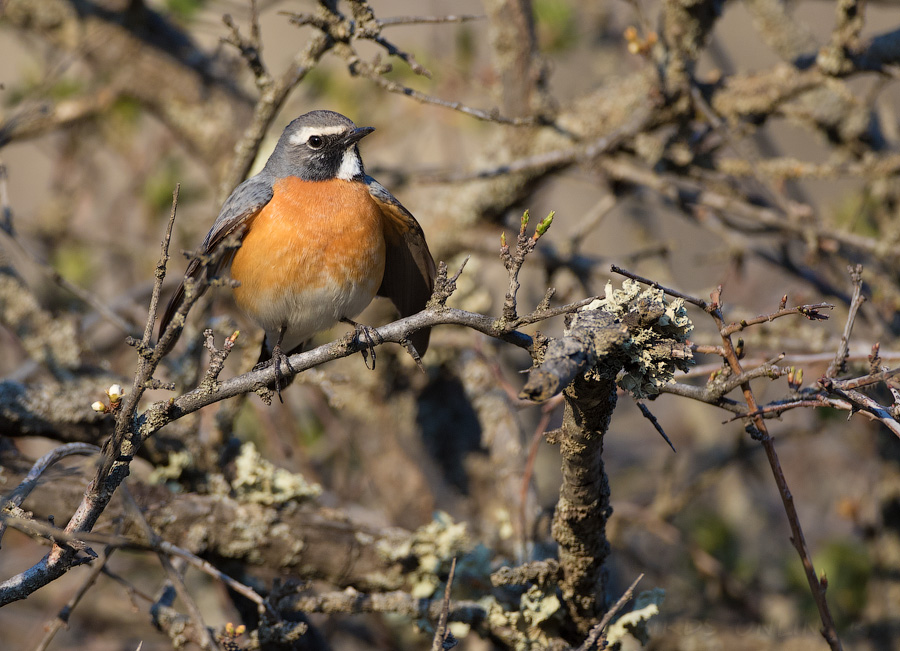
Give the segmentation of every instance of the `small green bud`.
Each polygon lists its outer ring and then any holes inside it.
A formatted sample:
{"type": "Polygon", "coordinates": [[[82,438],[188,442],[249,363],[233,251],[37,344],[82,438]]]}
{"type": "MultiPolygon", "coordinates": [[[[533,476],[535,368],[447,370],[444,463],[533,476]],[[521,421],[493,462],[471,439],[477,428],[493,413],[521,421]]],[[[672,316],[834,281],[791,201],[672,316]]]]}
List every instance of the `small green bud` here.
{"type": "Polygon", "coordinates": [[[551,211],[546,218],[543,219],[538,225],[536,229],[536,238],[544,235],[551,225],[553,221],[555,215],[555,211],[551,211]]]}

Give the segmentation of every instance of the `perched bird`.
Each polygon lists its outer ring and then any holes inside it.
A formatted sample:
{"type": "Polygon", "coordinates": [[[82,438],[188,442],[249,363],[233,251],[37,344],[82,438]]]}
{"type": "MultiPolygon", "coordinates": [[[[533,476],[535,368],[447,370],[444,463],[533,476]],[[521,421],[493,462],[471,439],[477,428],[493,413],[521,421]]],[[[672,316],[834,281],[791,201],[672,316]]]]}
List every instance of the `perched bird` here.
{"type": "MultiPolygon", "coordinates": [[[[357,326],[357,336],[368,334],[352,321],[377,295],[389,298],[404,317],[422,310],[432,293],[436,269],[422,230],[415,218],[387,189],[365,173],[357,142],[375,129],[356,126],[351,120],[336,112],[317,109],[293,120],[285,129],[262,171],[239,185],[228,198],[200,248],[201,253],[211,254],[233,233],[240,239],[240,247],[226,254],[211,275],[230,269],[230,277],[241,284],[234,289],[235,303],[266,332],[259,362],[273,361],[276,368],[276,388],[281,389],[280,366],[286,355],[298,351],[313,335],[342,321],[357,326]]],[[[163,315],[159,331],[161,336],[185,297],[183,280],[163,315]]],[[[430,332],[424,328],[409,338],[420,355],[426,353],[430,332]]],[[[184,278],[196,278],[203,271],[197,258],[189,264],[184,278]]]]}

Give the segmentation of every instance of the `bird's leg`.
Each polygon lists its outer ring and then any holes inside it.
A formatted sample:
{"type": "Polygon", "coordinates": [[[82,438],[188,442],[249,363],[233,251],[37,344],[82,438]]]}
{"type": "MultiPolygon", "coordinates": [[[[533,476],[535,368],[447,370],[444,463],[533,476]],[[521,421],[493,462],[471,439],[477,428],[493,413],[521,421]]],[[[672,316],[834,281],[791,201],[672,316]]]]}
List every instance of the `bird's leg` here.
{"type": "Polygon", "coordinates": [[[282,360],[289,370],[292,370],[287,357],[282,350],[282,345],[287,326],[283,324],[279,331],[278,339],[273,348],[272,355],[272,359],[275,370],[275,389],[280,402],[283,404],[283,400],[281,394],[281,389],[284,378],[281,368],[282,360]]]}
{"type": "MultiPolygon", "coordinates": [[[[281,363],[283,362],[289,370],[293,370],[289,364],[288,357],[282,350],[282,344],[286,329],[286,324],[280,328],[278,338],[272,350],[271,357],[266,361],[261,361],[253,368],[256,370],[266,368],[271,365],[275,368],[275,379],[274,388],[279,400],[283,405],[283,399],[281,395],[281,389],[288,384],[281,370],[281,363]]],[[[273,388],[270,384],[269,388],[273,388]]],[[[264,344],[263,349],[266,349],[264,344]]]]}
{"type": "Polygon", "coordinates": [[[376,358],[375,347],[378,344],[383,343],[383,339],[374,328],[358,323],[347,318],[342,318],[341,321],[354,327],[355,331],[353,337],[358,343],[362,343],[363,338],[365,341],[365,347],[360,349],[362,355],[366,366],[369,370],[374,370],[376,358]],[[371,366],[369,363],[369,353],[371,356],[371,366]]]}

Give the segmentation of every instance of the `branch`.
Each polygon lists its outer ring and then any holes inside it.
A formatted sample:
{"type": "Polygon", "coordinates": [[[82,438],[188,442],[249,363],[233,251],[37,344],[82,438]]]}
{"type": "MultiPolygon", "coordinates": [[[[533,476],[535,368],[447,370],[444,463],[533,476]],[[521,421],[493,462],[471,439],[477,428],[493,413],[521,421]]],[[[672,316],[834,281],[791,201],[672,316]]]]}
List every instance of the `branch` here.
{"type": "Polygon", "coordinates": [[[194,153],[211,169],[217,169],[222,161],[228,159],[234,143],[234,125],[247,123],[252,103],[234,82],[229,67],[216,65],[214,58],[201,49],[187,32],[146,2],[128,3],[127,15],[110,11],[107,3],[74,3],[69,0],[7,0],[3,8],[4,20],[14,29],[37,35],[48,44],[81,61],[118,96],[133,98],[157,117],[177,135],[177,140],[194,153]]]}
{"type": "MultiPolygon", "coordinates": [[[[17,513],[20,509],[21,504],[37,485],[43,473],[54,464],[66,457],[72,455],[88,455],[100,452],[99,447],[85,443],[70,443],[53,449],[40,458],[33,466],[27,475],[17,487],[3,498],[2,503],[3,513],[17,513]]],[[[0,520],[0,541],[6,529],[6,520],[0,520]]]]}
{"type": "MultiPolygon", "coordinates": [[[[766,453],[788,520],[792,534],[791,540],[800,558],[823,625],[822,634],[833,651],[839,651],[842,647],[825,595],[826,586],[819,581],[804,536],[791,492],[788,486],[776,452],[773,439],[769,436],[764,417],[757,415],[748,420],[748,430],[752,437],[761,443],[766,453]]],[[[723,335],[722,340],[727,362],[733,374],[739,377],[743,372],[739,358],[729,335],[723,335]]],[[[724,319],[720,309],[721,285],[713,294],[713,302],[716,307],[709,312],[720,332],[725,330],[724,319]]],[[[749,381],[744,381],[741,386],[749,412],[753,413],[758,411],[758,406],[749,381]]]]}
{"type": "Polygon", "coordinates": [[[862,294],[862,265],[848,268],[853,285],[853,292],[845,326],[841,336],[840,345],[834,359],[830,363],[825,374],[826,378],[833,379],[837,374],[845,371],[849,350],[849,341],[859,308],[866,299],[862,294]]]}
{"type": "MultiPolygon", "coordinates": [[[[644,575],[642,572],[632,583],[617,601],[604,615],[600,622],[591,629],[590,633],[584,643],[579,647],[578,651],[589,651],[600,640],[603,630],[608,626],[615,614],[619,612],[632,597],[634,590],[639,582],[643,579],[644,575]]],[[[599,649],[605,648],[605,637],[604,639],[604,646],[599,649]]]]}
{"type": "Polygon", "coordinates": [[[573,380],[583,374],[586,369],[607,356],[627,339],[628,329],[624,324],[616,322],[613,316],[598,310],[580,313],[575,326],[568,329],[562,338],[551,340],[540,364],[530,369],[528,379],[519,396],[537,402],[546,401],[570,385],[573,380]]]}

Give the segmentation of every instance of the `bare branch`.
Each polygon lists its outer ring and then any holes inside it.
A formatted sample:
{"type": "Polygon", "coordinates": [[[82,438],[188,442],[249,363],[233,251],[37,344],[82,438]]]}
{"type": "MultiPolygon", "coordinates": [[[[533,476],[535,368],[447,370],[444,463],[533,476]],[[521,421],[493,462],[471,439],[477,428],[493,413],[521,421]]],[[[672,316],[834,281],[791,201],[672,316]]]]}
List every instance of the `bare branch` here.
{"type": "Polygon", "coordinates": [[[840,345],[836,354],[825,373],[826,378],[832,379],[838,374],[846,371],[846,363],[849,352],[849,343],[852,330],[859,308],[866,299],[862,294],[862,265],[857,265],[848,269],[850,273],[853,286],[853,292],[849,308],[847,320],[841,336],[840,345]]]}
{"type": "MultiPolygon", "coordinates": [[[[55,448],[40,458],[33,466],[23,481],[12,491],[3,498],[3,512],[16,513],[25,499],[37,485],[41,476],[49,467],[68,456],[73,455],[91,455],[101,451],[97,446],[85,443],[71,443],[55,448]]],[[[0,520],[0,541],[6,529],[6,520],[0,520]]]]}

